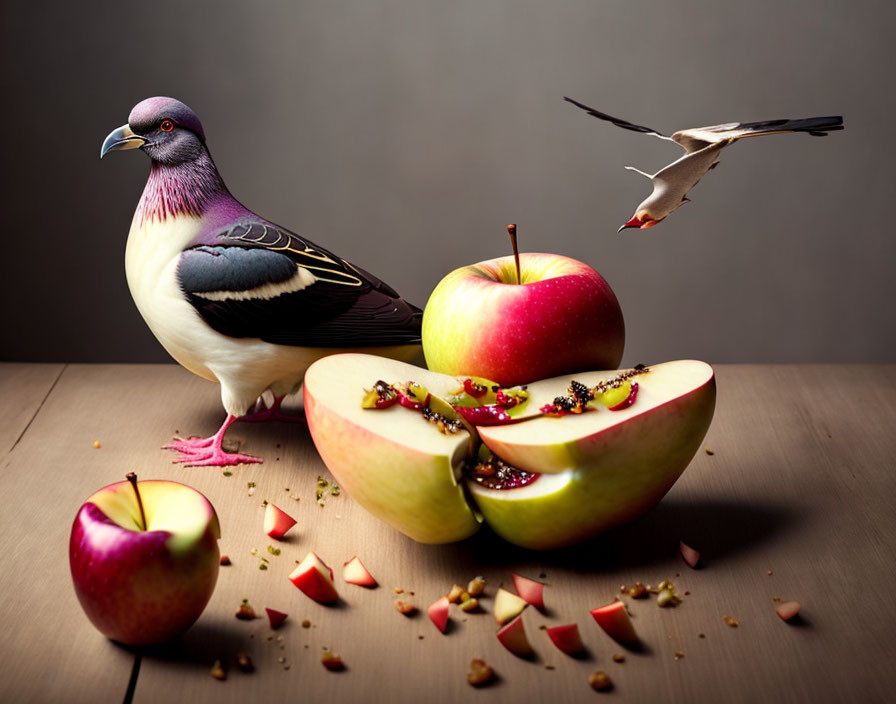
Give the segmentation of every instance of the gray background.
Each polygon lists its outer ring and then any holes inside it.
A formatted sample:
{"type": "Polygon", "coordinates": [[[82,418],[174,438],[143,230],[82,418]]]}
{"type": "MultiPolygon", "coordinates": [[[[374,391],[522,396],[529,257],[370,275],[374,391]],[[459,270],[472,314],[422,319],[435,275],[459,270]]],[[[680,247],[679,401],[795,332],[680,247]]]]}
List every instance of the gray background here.
{"type": "Polygon", "coordinates": [[[148,95],[169,94],[189,103],[204,122],[210,149],[231,191],[248,206],[373,271],[422,307],[439,278],[458,266],[507,253],[506,222],[518,222],[523,250],[560,252],[586,261],[603,273],[621,300],[627,323],[626,363],[696,356],[712,362],[894,361],[894,120],[894,4],[889,2],[764,1],[722,3],[709,0],[350,2],[15,2],[2,3],[4,201],[2,359],[32,361],[162,361],[168,358],[140,319],[127,291],[122,264],[127,229],[149,167],[145,155],[129,152],[98,161],[99,144],[110,130],[124,123],[132,105],[148,95]],[[621,168],[629,163],[651,172],[678,156],[677,147],[599,122],[561,101],[564,94],[661,131],[728,121],[844,114],[847,130],[822,139],[793,134],[749,140],[724,151],[721,165],[690,194],[694,200],[653,230],[615,232],[649,190],[644,179],[621,168]]]}

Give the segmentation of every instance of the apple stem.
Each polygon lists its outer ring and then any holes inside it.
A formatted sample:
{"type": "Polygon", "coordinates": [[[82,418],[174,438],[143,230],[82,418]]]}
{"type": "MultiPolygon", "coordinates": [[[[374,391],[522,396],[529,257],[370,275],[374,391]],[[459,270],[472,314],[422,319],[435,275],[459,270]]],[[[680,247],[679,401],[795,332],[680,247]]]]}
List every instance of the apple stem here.
{"type": "Polygon", "coordinates": [[[521,285],[521,277],[520,260],[517,242],[517,224],[508,224],[507,230],[510,237],[515,261],[517,278],[517,283],[521,285]]]}
{"type": "Polygon", "coordinates": [[[142,525],[142,530],[147,530],[147,526],[143,503],[140,493],[137,486],[137,475],[133,472],[126,474],[126,478],[131,484],[135,493],[140,513],[142,525]]]}

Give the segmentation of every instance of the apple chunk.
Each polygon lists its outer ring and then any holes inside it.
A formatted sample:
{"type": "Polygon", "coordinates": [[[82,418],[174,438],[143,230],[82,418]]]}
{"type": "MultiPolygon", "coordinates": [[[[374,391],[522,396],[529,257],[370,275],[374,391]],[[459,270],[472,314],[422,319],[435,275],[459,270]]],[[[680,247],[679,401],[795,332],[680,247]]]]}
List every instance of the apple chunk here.
{"type": "Polygon", "coordinates": [[[534,652],[527,637],[522,619],[522,614],[520,614],[497,631],[496,635],[499,641],[511,652],[520,657],[526,658],[532,656],[534,652]]]}
{"type": "Polygon", "coordinates": [[[335,603],[339,598],[334,582],[333,571],[313,552],[309,552],[302,561],[288,577],[291,582],[310,598],[320,603],[327,604],[335,603]]]}
{"type": "Polygon", "coordinates": [[[306,372],[304,384],[305,413],[312,438],[326,466],[351,497],[370,512],[417,541],[436,544],[461,540],[475,533],[481,522],[467,502],[460,480],[464,460],[473,452],[473,437],[464,428],[453,434],[442,433],[419,413],[397,405],[380,409],[362,409],[363,392],[380,380],[392,383],[415,381],[436,397],[445,398],[459,385],[456,378],[432,372],[398,361],[362,354],[337,354],[318,360],[306,372]]]}
{"type": "Polygon", "coordinates": [[[581,639],[577,624],[569,624],[547,628],[546,633],[557,648],[566,654],[573,656],[579,655],[584,652],[584,645],[581,639]]]}
{"type": "Polygon", "coordinates": [[[544,603],[543,594],[545,584],[513,573],[511,576],[518,595],[528,603],[539,609],[544,609],[544,603]]]}
{"type": "Polygon", "coordinates": [[[623,602],[617,601],[606,606],[591,610],[591,614],[599,626],[612,638],[621,644],[632,647],[639,645],[639,639],[626,610],[623,602]]]}
{"type": "Polygon", "coordinates": [[[498,589],[495,597],[494,608],[494,613],[496,620],[499,625],[503,625],[520,614],[526,607],[529,603],[524,599],[506,590],[503,587],[498,589]]]}
{"type": "MultiPolygon", "coordinates": [[[[535,482],[513,489],[493,489],[470,480],[467,485],[487,523],[501,536],[514,544],[537,549],[550,549],[571,544],[637,518],[651,508],[668,492],[695,454],[711,422],[715,403],[715,385],[712,367],[700,361],[676,361],[653,366],[635,378],[640,389],[635,403],[616,412],[605,408],[559,417],[537,416],[516,424],[476,428],[486,446],[505,462],[524,471],[542,474],[535,482]]],[[[571,378],[590,386],[613,376],[616,372],[589,372],[529,384],[531,409],[565,394],[571,378]]]]}
{"type": "Polygon", "coordinates": [[[288,514],[273,504],[268,502],[265,511],[263,530],[270,537],[279,540],[298,522],[288,514]]]}
{"type": "Polygon", "coordinates": [[[356,585],[368,587],[377,587],[377,582],[357,556],[354,556],[344,564],[343,578],[345,582],[356,585]]]}

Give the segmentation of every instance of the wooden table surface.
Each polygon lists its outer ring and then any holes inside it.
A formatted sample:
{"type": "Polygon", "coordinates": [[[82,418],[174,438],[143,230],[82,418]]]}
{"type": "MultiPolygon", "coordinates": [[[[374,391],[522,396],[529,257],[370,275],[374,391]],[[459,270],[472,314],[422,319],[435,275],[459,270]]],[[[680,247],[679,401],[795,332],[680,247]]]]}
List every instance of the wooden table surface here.
{"type": "Polygon", "coordinates": [[[318,506],[314,497],[317,476],[329,477],[302,424],[237,424],[228,435],[266,463],[236,467],[229,478],[219,469],[181,468],[159,447],[174,434],[213,433],[222,417],[217,387],[174,366],[0,364],[0,493],[6,502],[0,517],[3,638],[0,642],[0,702],[118,702],[132,685],[134,702],[308,701],[313,702],[509,702],[619,700],[638,702],[877,702],[896,701],[896,366],[844,365],[780,366],[721,365],[717,368],[718,406],[703,449],[660,505],[640,521],[572,549],[541,554],[506,545],[486,529],[463,544],[420,546],[370,516],[343,493],[318,506]],[[103,638],[89,623],[75,598],[68,565],[68,541],[72,520],[87,495],[131,471],[143,478],[169,478],[194,486],[212,499],[222,522],[221,550],[234,564],[222,568],[213,598],[194,628],[173,644],[138,654],[103,638]],[[489,595],[514,572],[546,581],[547,613],[528,608],[523,619],[538,658],[524,662],[503,649],[496,639],[491,597],[483,600],[486,613],[466,615],[443,637],[422,613],[409,619],[395,611],[393,588],[402,587],[423,610],[451,586],[482,573],[489,595]],[[317,605],[292,586],[285,577],[309,549],[337,568],[357,553],[382,585],[371,591],[337,581],[344,603],[336,609],[317,605]],[[595,626],[588,609],[611,602],[622,584],[656,584],[666,578],[674,583],[684,603],[662,610],[653,600],[627,600],[645,650],[626,653],[595,626]],[[252,547],[266,554],[262,502],[265,497],[291,511],[299,521],[268,570],[260,572],[252,547]],[[539,627],[578,622],[589,656],[574,660],[557,651],[539,627]],[[244,597],[261,613],[266,605],[290,613],[286,624],[273,635],[265,620],[239,621],[233,615],[244,597]],[[250,653],[258,669],[250,675],[232,669],[223,683],[208,674],[214,659],[231,659],[240,650],[250,653]],[[464,676],[473,657],[484,658],[500,675],[493,687],[470,689],[464,676]],[[787,625],[776,617],[774,596],[803,603],[801,624],[787,625]],[[702,551],[705,567],[691,571],[676,553],[680,538],[702,551]],[[594,693],[586,681],[594,670],[606,670],[616,685],[610,694],[594,693]],[[348,670],[331,674],[319,664],[324,645],[341,654],[348,670]],[[726,614],[738,619],[737,629],[724,624],[726,614]]]}

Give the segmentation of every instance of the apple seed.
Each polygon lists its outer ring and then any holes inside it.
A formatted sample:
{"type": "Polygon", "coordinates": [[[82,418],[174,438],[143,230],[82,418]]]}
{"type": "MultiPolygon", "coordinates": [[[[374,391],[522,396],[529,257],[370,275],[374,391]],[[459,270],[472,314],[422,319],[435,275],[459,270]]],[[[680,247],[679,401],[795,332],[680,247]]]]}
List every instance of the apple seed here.
{"type": "Polygon", "coordinates": [[[469,582],[467,587],[467,591],[471,596],[476,597],[480,596],[484,592],[485,584],[485,578],[478,576],[469,582]]]}

